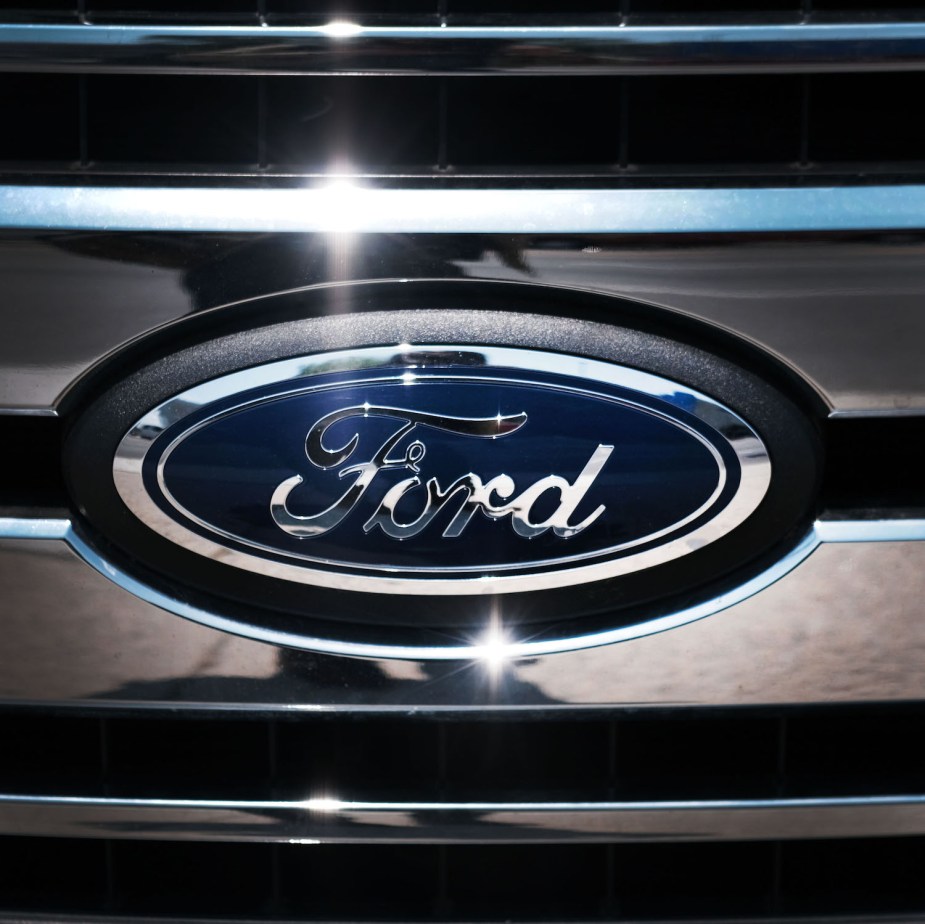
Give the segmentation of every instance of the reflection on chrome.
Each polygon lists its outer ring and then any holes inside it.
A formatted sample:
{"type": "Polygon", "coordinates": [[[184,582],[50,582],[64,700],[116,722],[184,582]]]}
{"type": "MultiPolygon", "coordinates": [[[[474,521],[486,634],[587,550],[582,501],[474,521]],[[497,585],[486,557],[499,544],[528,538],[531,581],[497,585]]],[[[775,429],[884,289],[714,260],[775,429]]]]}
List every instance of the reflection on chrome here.
{"type": "Polygon", "coordinates": [[[334,20],[320,27],[319,31],[326,36],[337,38],[345,38],[359,35],[363,32],[363,28],[359,24],[348,21],[340,20],[334,20]]]}
{"type": "Polygon", "coordinates": [[[306,801],[151,799],[0,794],[0,833],[107,838],[164,837],[165,830],[173,840],[200,840],[226,836],[233,840],[312,844],[344,842],[396,842],[396,828],[404,829],[403,839],[461,844],[476,839],[502,843],[528,842],[554,833],[557,839],[574,842],[659,840],[734,841],[759,837],[767,840],[830,837],[866,837],[925,834],[925,795],[915,792],[900,795],[761,799],[594,802],[514,801],[449,802],[310,799],[306,801]]]}
{"type": "Polygon", "coordinates": [[[316,26],[268,26],[264,20],[261,25],[72,25],[7,23],[0,26],[0,64],[4,69],[121,71],[150,72],[168,65],[173,71],[222,73],[255,72],[295,74],[384,74],[485,73],[602,75],[662,72],[669,67],[683,72],[782,72],[913,68],[922,55],[925,27],[919,22],[792,23],[665,25],[502,25],[362,26],[343,19],[316,26]]]}
{"type": "Polygon", "coordinates": [[[491,678],[495,681],[499,680],[504,667],[511,659],[514,639],[504,630],[499,612],[496,603],[492,611],[488,628],[482,637],[476,641],[471,650],[473,660],[479,661],[485,665],[489,672],[491,678]]]}
{"type": "MultiPolygon", "coordinates": [[[[345,182],[344,188],[335,183],[318,189],[119,187],[0,185],[0,228],[39,228],[48,230],[256,232],[455,233],[522,234],[526,228],[537,234],[634,233],[701,233],[920,229],[925,208],[925,186],[915,184],[826,187],[808,187],[527,190],[515,189],[399,189],[355,187],[345,182]]],[[[330,279],[349,277],[334,272],[330,279]]]]}
{"type": "Polygon", "coordinates": [[[313,797],[300,802],[299,805],[312,812],[329,813],[338,812],[350,804],[333,797],[313,797]]]}

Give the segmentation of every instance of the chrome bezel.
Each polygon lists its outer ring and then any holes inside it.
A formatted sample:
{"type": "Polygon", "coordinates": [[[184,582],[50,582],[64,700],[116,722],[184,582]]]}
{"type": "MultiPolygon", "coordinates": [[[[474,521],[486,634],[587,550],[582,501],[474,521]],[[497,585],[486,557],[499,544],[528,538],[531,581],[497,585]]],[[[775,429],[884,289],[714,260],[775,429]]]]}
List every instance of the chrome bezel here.
{"type": "Polygon", "coordinates": [[[0,228],[61,230],[138,231],[363,234],[459,233],[502,234],[672,234],[884,230],[920,230],[925,206],[925,184],[851,186],[630,188],[610,189],[380,188],[363,184],[362,177],[336,176],[315,188],[81,186],[0,185],[0,228]]]}
{"type": "MultiPolygon", "coordinates": [[[[599,581],[645,570],[672,561],[721,538],[743,523],[758,507],[770,486],[771,462],[762,439],[741,417],[706,395],[661,377],[610,362],[534,349],[443,344],[401,345],[334,351],[276,361],[224,375],[181,392],[146,413],[123,437],[113,459],[113,479],[121,499],[139,520],[166,539],[196,554],[260,575],[296,583],[351,591],[408,595],[483,595],[545,590],[599,581]],[[416,381],[439,377],[449,355],[457,355],[463,368],[511,369],[525,373],[515,381],[528,383],[530,372],[556,374],[589,383],[586,390],[562,385],[564,389],[617,401],[614,397],[595,391],[594,384],[618,386],[682,409],[707,425],[733,449],[741,468],[741,480],[735,495],[711,518],[692,531],[660,545],[614,559],[629,547],[655,541],[704,515],[719,497],[726,473],[714,446],[682,422],[640,405],[640,409],[660,417],[696,437],[713,452],[720,474],[715,492],[703,506],[669,528],[628,543],[577,556],[559,556],[523,564],[451,568],[372,566],[340,562],[263,547],[238,535],[227,534],[190,514],[164,489],[164,497],[183,516],[214,536],[278,555],[273,559],[237,549],[197,533],[165,512],[148,493],[141,474],[147,453],[168,424],[172,426],[213,403],[266,386],[288,385],[285,395],[313,390],[312,380],[322,373],[395,367],[397,355],[413,353],[413,360],[402,364],[402,369],[414,369],[416,381]],[[305,563],[279,561],[280,556],[305,563]],[[428,357],[435,370],[428,374],[428,357]]],[[[249,405],[280,397],[247,399],[199,422],[175,438],[158,460],[159,480],[163,488],[163,466],[170,453],[186,436],[212,421],[249,405]]],[[[463,378],[479,380],[478,373],[463,378]]]]}

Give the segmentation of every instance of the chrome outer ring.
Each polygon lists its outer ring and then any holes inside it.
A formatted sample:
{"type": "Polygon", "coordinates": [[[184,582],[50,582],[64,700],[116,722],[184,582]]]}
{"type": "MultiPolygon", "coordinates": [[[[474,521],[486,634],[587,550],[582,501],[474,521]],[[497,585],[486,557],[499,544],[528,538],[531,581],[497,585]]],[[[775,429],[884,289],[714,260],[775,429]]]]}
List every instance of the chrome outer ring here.
{"type": "MultiPolygon", "coordinates": [[[[544,590],[599,581],[648,569],[672,561],[721,538],[743,523],[758,507],[770,486],[771,464],[766,447],[756,432],[741,417],[707,396],[667,379],[609,362],[527,348],[400,344],[393,346],[336,351],[278,361],[222,376],[184,391],[147,412],[123,437],[113,459],[113,477],[118,493],[133,514],[154,531],[187,550],[246,571],[291,582],[341,590],[404,595],[487,595],[544,590]],[[414,577],[394,569],[380,574],[356,573],[371,570],[352,565],[350,571],[327,568],[274,560],[232,548],[198,534],[167,515],[148,494],[141,478],[145,456],[167,424],[173,425],[213,402],[263,386],[282,384],[310,387],[312,378],[322,373],[394,367],[397,355],[413,352],[416,364],[426,369],[428,357],[445,362],[448,352],[477,359],[479,368],[501,368],[561,375],[589,382],[588,392],[601,383],[627,388],[688,412],[721,435],[734,451],[742,470],[738,492],[719,514],[691,532],[659,546],[612,560],[571,562],[568,567],[554,569],[560,558],[534,564],[543,570],[525,574],[506,574],[501,566],[494,574],[449,576],[446,568],[433,578],[414,568],[414,577]]],[[[587,558],[616,553],[614,549],[605,549],[587,558]]]]}

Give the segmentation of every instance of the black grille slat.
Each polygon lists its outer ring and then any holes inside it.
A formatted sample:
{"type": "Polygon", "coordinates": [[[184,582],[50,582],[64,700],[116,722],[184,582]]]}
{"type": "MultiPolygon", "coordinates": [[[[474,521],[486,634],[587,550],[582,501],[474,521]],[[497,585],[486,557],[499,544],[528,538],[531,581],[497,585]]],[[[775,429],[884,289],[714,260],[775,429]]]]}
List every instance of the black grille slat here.
{"type": "Polygon", "coordinates": [[[0,838],[0,911],[40,910],[47,913],[93,914],[107,912],[106,841],[91,842],[53,839],[13,838],[0,838]]]}
{"type": "Polygon", "coordinates": [[[702,722],[691,722],[680,719],[657,722],[626,722],[619,725],[620,743],[618,748],[615,780],[618,798],[628,800],[658,799],[671,792],[671,798],[688,799],[760,798],[775,794],[779,739],[776,719],[769,717],[743,720],[733,718],[702,722]]]}
{"type": "Polygon", "coordinates": [[[16,709],[0,712],[0,738],[6,756],[0,767],[0,793],[155,799],[280,800],[335,799],[377,802],[578,802],[808,798],[925,794],[925,764],[917,745],[925,729],[925,706],[865,707],[840,706],[777,711],[764,709],[713,713],[625,715],[563,719],[419,717],[415,719],[312,717],[292,718],[106,717],[38,714],[16,709]]]}
{"type": "Polygon", "coordinates": [[[267,849],[231,844],[211,844],[207,855],[195,844],[174,843],[167,845],[128,841],[112,846],[113,910],[118,914],[174,914],[201,915],[256,916],[265,912],[272,897],[272,852],[267,849]]]}
{"type": "Polygon", "coordinates": [[[629,8],[631,17],[645,20],[678,19],[692,21],[706,17],[734,21],[746,21],[749,17],[765,19],[770,16],[786,14],[795,15],[800,11],[800,0],[630,0],[629,8]]]}
{"type": "Polygon", "coordinates": [[[800,77],[743,75],[732,79],[719,76],[632,78],[630,89],[629,162],[643,167],[654,164],[723,164],[764,163],[793,164],[799,159],[800,119],[800,77]],[[761,119],[755,118],[756,111],[761,113],[761,119]]]}
{"type": "Polygon", "coordinates": [[[0,837],[0,913],[58,913],[116,915],[118,919],[147,915],[343,921],[532,920],[786,920],[818,915],[896,915],[921,913],[925,906],[925,838],[898,838],[817,842],[701,844],[475,846],[265,845],[113,842],[0,837]],[[111,893],[107,881],[107,851],[111,852],[111,893]]]}
{"type": "Polygon", "coordinates": [[[57,790],[63,795],[103,795],[103,751],[100,736],[100,724],[97,720],[65,717],[34,716],[24,712],[0,717],[0,750],[4,754],[0,764],[0,792],[38,794],[57,790]]]}
{"type": "Polygon", "coordinates": [[[5,128],[0,134],[0,161],[43,161],[71,164],[79,159],[80,153],[78,116],[79,110],[79,80],[65,75],[34,75],[4,74],[0,80],[0,121],[5,128]],[[36,118],[37,111],[42,113],[41,120],[36,118]]]}
{"type": "Polygon", "coordinates": [[[105,77],[91,76],[88,80],[88,130],[87,155],[91,163],[119,163],[176,164],[255,167],[258,156],[257,133],[257,83],[247,78],[226,78],[204,77],[191,81],[183,77],[125,76],[115,80],[105,77]]]}
{"type": "Polygon", "coordinates": [[[925,160],[925,126],[909,110],[909,101],[922,98],[925,87],[925,75],[917,74],[898,75],[843,75],[838,79],[830,75],[818,75],[813,78],[811,121],[813,132],[810,144],[810,159],[819,162],[833,162],[837,161],[868,162],[910,160],[925,160]]]}
{"type": "Polygon", "coordinates": [[[407,723],[386,720],[373,722],[346,723],[334,722],[303,723],[281,722],[276,727],[276,759],[277,763],[276,792],[280,797],[292,799],[340,797],[343,792],[351,792],[354,798],[365,800],[419,798],[425,801],[438,799],[439,759],[439,726],[434,723],[407,723]],[[371,767],[370,756],[375,754],[375,764],[371,767]]]}
{"type": "Polygon", "coordinates": [[[866,0],[726,0],[580,0],[567,4],[559,0],[387,0],[40,0],[31,4],[23,0],[8,0],[0,5],[0,20],[42,22],[85,20],[99,23],[172,22],[248,24],[265,18],[271,22],[312,24],[336,18],[361,21],[387,21],[419,24],[445,16],[458,21],[549,20],[559,23],[588,19],[607,24],[616,20],[696,23],[711,20],[737,22],[784,21],[788,18],[872,15],[925,16],[925,7],[920,0],[895,0],[875,5],[866,0]]]}
{"type": "Polygon", "coordinates": [[[81,174],[328,175],[434,176],[527,179],[548,176],[598,177],[613,183],[685,183],[723,176],[741,181],[813,177],[916,176],[925,171],[925,131],[911,103],[925,92],[925,74],[657,76],[643,77],[295,77],[6,74],[0,75],[0,113],[6,129],[0,140],[0,170],[81,174]]]}
{"type": "Polygon", "coordinates": [[[434,167],[438,159],[439,84],[423,78],[389,78],[365,80],[361,78],[272,78],[267,80],[268,120],[267,160],[269,164],[282,167],[305,167],[323,172],[350,173],[359,168],[434,167]]]}
{"type": "Polygon", "coordinates": [[[570,168],[585,169],[616,164],[619,158],[620,82],[618,78],[561,78],[544,84],[542,78],[512,78],[501,80],[489,78],[448,78],[449,106],[448,163],[464,172],[468,168],[479,170],[516,166],[530,172],[531,167],[570,168]]]}
{"type": "Polygon", "coordinates": [[[835,715],[826,719],[793,717],[789,723],[787,739],[788,749],[788,789],[792,795],[802,795],[821,790],[833,795],[843,795],[862,789],[870,793],[913,792],[925,786],[925,760],[920,745],[922,726],[916,715],[896,716],[886,723],[875,714],[851,721],[835,715]]]}
{"type": "Polygon", "coordinates": [[[550,747],[547,723],[493,723],[461,722],[447,725],[448,753],[448,791],[461,801],[490,799],[502,792],[506,798],[532,800],[541,792],[544,800],[553,802],[582,793],[585,799],[603,801],[615,783],[609,774],[610,766],[608,750],[609,722],[589,721],[557,724],[554,747],[550,747]]]}
{"type": "Polygon", "coordinates": [[[117,797],[128,797],[142,793],[158,793],[167,798],[241,799],[268,798],[271,772],[271,761],[265,726],[259,723],[243,722],[220,723],[155,720],[139,723],[132,720],[113,719],[105,721],[106,764],[108,775],[105,781],[108,794],[117,797]]]}
{"type": "Polygon", "coordinates": [[[847,914],[862,915],[910,913],[925,908],[925,843],[919,839],[887,839],[870,843],[847,841],[834,845],[807,843],[786,845],[782,858],[782,911],[786,914],[847,914]]]}

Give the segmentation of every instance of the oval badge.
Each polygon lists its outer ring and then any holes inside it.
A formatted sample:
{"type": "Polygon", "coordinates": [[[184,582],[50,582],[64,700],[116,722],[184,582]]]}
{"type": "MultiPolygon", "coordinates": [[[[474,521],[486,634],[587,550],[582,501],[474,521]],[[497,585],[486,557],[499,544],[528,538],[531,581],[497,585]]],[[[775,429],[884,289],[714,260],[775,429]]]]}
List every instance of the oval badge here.
{"type": "Polygon", "coordinates": [[[125,504],[145,524],[183,548],[247,571],[303,584],[381,594],[492,594],[568,586],[628,574],[676,559],[721,538],[745,521],[764,498],[772,477],[768,452],[759,435],[735,413],[703,394],[660,377],[611,363],[526,349],[453,345],[417,345],[324,353],[265,364],[189,388],[142,416],[121,440],[112,465],[116,487],[125,504]]]}
{"type": "Polygon", "coordinates": [[[74,510],[72,547],[97,569],[141,597],[184,617],[271,643],[335,653],[398,658],[468,658],[490,626],[500,626],[509,654],[541,654],[639,637],[706,616],[757,591],[808,553],[822,456],[811,403],[769,356],[650,307],[627,305],[615,299],[554,293],[558,312],[525,310],[553,296],[542,289],[471,284],[412,287],[384,283],[355,293],[357,302],[312,290],[284,293],[231,309],[223,332],[210,312],[141,343],[99,369],[102,385],[72,417],[65,443],[65,467],[74,510]],[[479,311],[464,306],[475,298],[522,303],[517,311],[479,311]],[[659,331],[639,329],[639,317],[659,331]]]}

